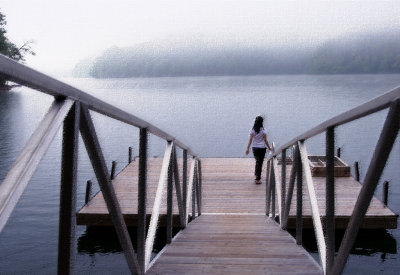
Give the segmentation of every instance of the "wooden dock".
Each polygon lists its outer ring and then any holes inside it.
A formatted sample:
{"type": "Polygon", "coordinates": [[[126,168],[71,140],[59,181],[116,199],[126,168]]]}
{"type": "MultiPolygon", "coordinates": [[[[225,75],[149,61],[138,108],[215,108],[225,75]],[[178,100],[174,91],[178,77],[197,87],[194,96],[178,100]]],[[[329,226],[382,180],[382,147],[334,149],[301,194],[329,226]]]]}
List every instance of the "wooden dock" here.
{"type": "MultiPolygon", "coordinates": [[[[226,214],[265,215],[265,200],[266,188],[265,183],[255,186],[253,179],[254,160],[250,158],[202,158],[203,179],[202,190],[203,194],[202,203],[202,214],[226,214]]],[[[116,178],[113,182],[127,225],[136,226],[137,197],[138,161],[127,166],[116,178]]],[[[336,200],[335,204],[336,210],[336,228],[343,228],[347,225],[360,189],[361,185],[351,177],[336,177],[336,200]]],[[[94,198],[77,213],[77,225],[112,225],[102,194],[98,193],[94,198]]],[[[371,203],[361,228],[396,228],[398,216],[394,213],[379,200],[374,197],[371,203]]],[[[151,158],[148,162],[148,196],[147,213],[151,213],[162,163],[162,158],[151,158]]],[[[325,213],[325,177],[313,177],[318,203],[323,221],[325,213]]],[[[303,188],[303,218],[304,228],[312,228],[311,208],[308,198],[306,184],[303,188]]],[[[295,228],[296,202],[296,196],[293,196],[288,223],[288,228],[295,228]]],[[[161,207],[161,226],[165,218],[166,208],[165,200],[161,207]]],[[[174,202],[174,222],[178,225],[178,211],[176,202],[174,202]]],[[[287,165],[287,177],[289,177],[291,166],[287,165]]]]}
{"type": "Polygon", "coordinates": [[[160,253],[158,258],[146,274],[228,274],[232,275],[239,274],[278,274],[285,273],[308,274],[321,274],[322,270],[313,258],[300,246],[296,245],[295,241],[286,231],[280,230],[278,225],[264,215],[213,215],[203,214],[188,225],[186,229],[180,232],[166,249],[160,253]]]}
{"type": "MultiPolygon", "coordinates": [[[[203,158],[202,163],[202,215],[197,217],[175,236],[174,240],[161,251],[146,269],[148,274],[271,274],[279,273],[318,274],[323,273],[322,268],[306,251],[302,246],[298,246],[296,242],[288,232],[280,229],[279,225],[265,215],[266,201],[266,184],[255,185],[253,176],[254,158],[203,158]]],[[[138,162],[132,162],[112,181],[122,209],[123,216],[128,225],[135,226],[137,221],[137,202],[138,162]]],[[[336,228],[344,228],[347,224],[362,186],[351,177],[336,177],[336,228]]],[[[77,213],[77,223],[81,225],[112,225],[102,194],[99,193],[77,213]]],[[[374,196],[362,226],[364,228],[395,228],[397,224],[397,216],[374,196]]],[[[155,198],[156,190],[163,160],[159,158],[148,159],[147,213],[151,213],[155,198]]],[[[325,216],[325,177],[313,177],[314,185],[321,216],[325,216]]],[[[304,227],[312,228],[311,208],[306,184],[303,188],[303,218],[304,227]]],[[[294,195],[289,214],[288,227],[295,227],[296,197],[294,195]]],[[[161,205],[160,227],[165,225],[167,204],[164,200],[161,205]]],[[[175,226],[179,226],[178,206],[175,200],[173,208],[175,226]]],[[[179,171],[182,171],[182,160],[178,160],[179,171]]],[[[289,177],[291,165],[287,165],[287,177],[289,177]]]]}

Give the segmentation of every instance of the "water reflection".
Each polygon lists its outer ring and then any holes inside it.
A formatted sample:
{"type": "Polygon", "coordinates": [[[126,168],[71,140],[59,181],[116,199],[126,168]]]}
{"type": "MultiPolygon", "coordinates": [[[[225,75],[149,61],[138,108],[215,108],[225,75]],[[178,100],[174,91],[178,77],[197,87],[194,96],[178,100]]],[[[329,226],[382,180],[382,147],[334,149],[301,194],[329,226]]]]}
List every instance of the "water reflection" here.
{"type": "MultiPolygon", "coordinates": [[[[92,226],[86,228],[85,232],[78,238],[78,253],[83,254],[88,254],[91,256],[97,253],[107,254],[114,253],[122,252],[122,249],[120,245],[114,227],[100,227],[92,226]]],[[[156,237],[153,248],[153,258],[166,244],[166,227],[160,227],[157,231],[156,237]]],[[[137,227],[129,227],[128,229],[130,237],[132,241],[133,246],[136,251],[137,247],[137,227]]],[[[178,231],[179,233],[179,228],[174,228],[173,233],[173,237],[178,231]]]]}
{"type": "MultiPolygon", "coordinates": [[[[14,160],[15,157],[12,149],[17,147],[15,143],[19,140],[16,136],[16,131],[18,127],[19,116],[20,112],[17,111],[21,108],[18,107],[21,105],[21,95],[17,93],[5,92],[0,92],[0,127],[1,131],[0,140],[0,155],[2,156],[0,160],[0,171],[8,171],[11,167],[12,163],[9,159],[14,160]]],[[[0,182],[4,179],[6,173],[1,172],[0,175],[0,182]]]]}
{"type": "MultiPolygon", "coordinates": [[[[350,254],[356,255],[371,256],[378,253],[382,253],[381,258],[384,259],[386,258],[386,254],[397,254],[397,241],[388,230],[382,229],[362,229],[358,234],[353,247],[350,254]]],[[[315,237],[314,231],[309,229],[303,231],[303,244],[306,250],[311,253],[318,253],[318,249],[315,237]]],[[[345,230],[341,230],[337,229],[335,236],[335,250],[337,253],[341,243],[344,236],[345,230]]],[[[295,237],[295,231],[290,229],[290,233],[295,237]]]]}
{"type": "MultiPolygon", "coordinates": [[[[88,227],[84,233],[78,238],[78,253],[86,253],[90,255],[94,255],[96,253],[104,253],[104,254],[120,252],[123,250],[120,245],[114,227],[88,227]]],[[[130,237],[133,242],[134,247],[136,250],[136,229],[134,233],[131,228],[129,231],[130,237]]]]}

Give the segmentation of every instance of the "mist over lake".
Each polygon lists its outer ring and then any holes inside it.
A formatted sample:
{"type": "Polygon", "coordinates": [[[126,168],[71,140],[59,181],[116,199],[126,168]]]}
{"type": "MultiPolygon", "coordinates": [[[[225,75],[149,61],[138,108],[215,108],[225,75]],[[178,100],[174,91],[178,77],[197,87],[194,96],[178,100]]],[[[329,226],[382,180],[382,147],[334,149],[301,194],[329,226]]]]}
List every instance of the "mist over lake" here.
{"type": "Polygon", "coordinates": [[[284,74],[321,74],[400,73],[400,30],[389,29],[384,31],[374,32],[349,33],[324,41],[304,43],[271,44],[267,42],[257,43],[250,41],[227,41],[205,37],[189,38],[184,37],[166,40],[160,40],[124,48],[114,47],[107,49],[98,57],[91,59],[85,59],[76,65],[73,72],[75,76],[82,77],[109,78],[144,77],[185,76],[257,75],[284,74]]]}

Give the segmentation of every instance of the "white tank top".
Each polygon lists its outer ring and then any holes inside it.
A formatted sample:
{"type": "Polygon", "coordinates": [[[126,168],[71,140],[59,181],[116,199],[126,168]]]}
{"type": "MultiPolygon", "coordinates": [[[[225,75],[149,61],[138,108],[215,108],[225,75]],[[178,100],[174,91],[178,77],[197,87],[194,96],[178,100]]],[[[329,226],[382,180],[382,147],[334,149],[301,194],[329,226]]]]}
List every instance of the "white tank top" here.
{"type": "Polygon", "coordinates": [[[260,148],[264,148],[268,147],[266,145],[263,137],[266,132],[264,128],[260,128],[260,129],[259,133],[256,133],[254,129],[251,130],[251,134],[253,134],[253,142],[252,147],[260,148]]]}

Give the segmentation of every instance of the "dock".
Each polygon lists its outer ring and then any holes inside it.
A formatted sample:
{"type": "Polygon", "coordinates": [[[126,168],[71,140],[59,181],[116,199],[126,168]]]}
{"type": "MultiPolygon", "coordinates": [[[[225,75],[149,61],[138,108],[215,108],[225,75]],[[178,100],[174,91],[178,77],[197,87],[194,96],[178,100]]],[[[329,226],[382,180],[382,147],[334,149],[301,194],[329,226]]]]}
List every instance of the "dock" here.
{"type": "MultiPolygon", "coordinates": [[[[203,175],[202,186],[202,215],[265,215],[265,207],[266,188],[265,181],[259,185],[254,184],[253,178],[254,158],[202,158],[202,171],[203,175]]],[[[125,220],[128,226],[136,226],[137,212],[137,200],[138,160],[130,164],[118,174],[113,183],[122,211],[125,220]]],[[[336,188],[335,215],[336,228],[346,228],[356,200],[361,188],[361,184],[351,177],[335,177],[336,188]]],[[[77,213],[77,224],[92,226],[111,226],[112,222],[109,217],[107,208],[100,191],[77,213]]],[[[398,215],[394,213],[374,196],[361,226],[364,229],[389,229],[396,228],[398,215]]],[[[148,163],[148,201],[146,213],[151,213],[162,164],[162,158],[149,158],[148,163]]],[[[319,207],[323,223],[325,212],[325,177],[313,177],[319,207]]],[[[303,228],[312,228],[311,206],[307,194],[307,187],[303,186],[303,228]]],[[[288,221],[288,228],[295,228],[296,212],[296,196],[293,196],[288,221]]],[[[161,206],[160,226],[163,226],[165,219],[167,206],[164,200],[161,206]]],[[[179,225],[178,208],[175,200],[173,209],[175,225],[179,225]]],[[[291,165],[287,165],[287,182],[289,179],[291,165]]],[[[267,171],[265,166],[262,171],[267,171]]],[[[181,160],[177,164],[182,165],[181,160]]]]}
{"type": "Polygon", "coordinates": [[[300,246],[296,245],[295,241],[286,231],[280,230],[278,224],[263,215],[215,215],[203,214],[188,225],[186,229],[180,232],[166,249],[160,252],[160,256],[146,274],[228,274],[232,275],[239,274],[278,274],[285,273],[308,274],[321,274],[322,270],[316,261],[300,246]]]}
{"type": "MultiPolygon", "coordinates": [[[[254,158],[202,158],[202,184],[201,215],[197,217],[175,236],[171,243],[161,250],[146,268],[146,274],[260,274],[281,273],[322,274],[324,268],[301,246],[297,244],[295,239],[277,223],[266,215],[266,196],[267,190],[265,181],[266,167],[264,167],[263,184],[254,184],[254,158]]],[[[138,160],[126,166],[112,182],[121,207],[123,216],[128,226],[137,226],[137,204],[138,160]]],[[[346,228],[362,185],[346,171],[345,176],[339,174],[335,179],[336,190],[335,215],[336,228],[346,228]]],[[[98,192],[77,214],[78,225],[101,226],[108,226],[112,224],[101,192],[98,192]]],[[[360,228],[396,228],[398,216],[374,196],[360,228]]],[[[148,199],[146,213],[151,213],[155,198],[157,185],[163,162],[162,158],[150,158],[147,163],[148,167],[147,177],[148,199]]],[[[316,170],[318,176],[313,176],[314,187],[320,212],[322,225],[325,221],[325,177],[319,176],[320,170],[316,170]]],[[[308,197],[307,185],[303,186],[303,228],[313,228],[311,203],[308,197]]],[[[288,219],[288,228],[296,228],[296,196],[293,196],[288,219]]],[[[159,226],[166,226],[167,216],[167,203],[165,199],[161,204],[159,226]]],[[[179,213],[176,199],[173,204],[173,225],[179,227],[179,213]]],[[[288,182],[292,164],[288,162],[286,166],[288,182]]],[[[177,159],[178,170],[182,171],[182,159],[177,159]]],[[[150,222],[150,214],[147,214],[147,222],[150,222]]],[[[278,165],[277,170],[281,172],[282,166],[278,165]]]]}

